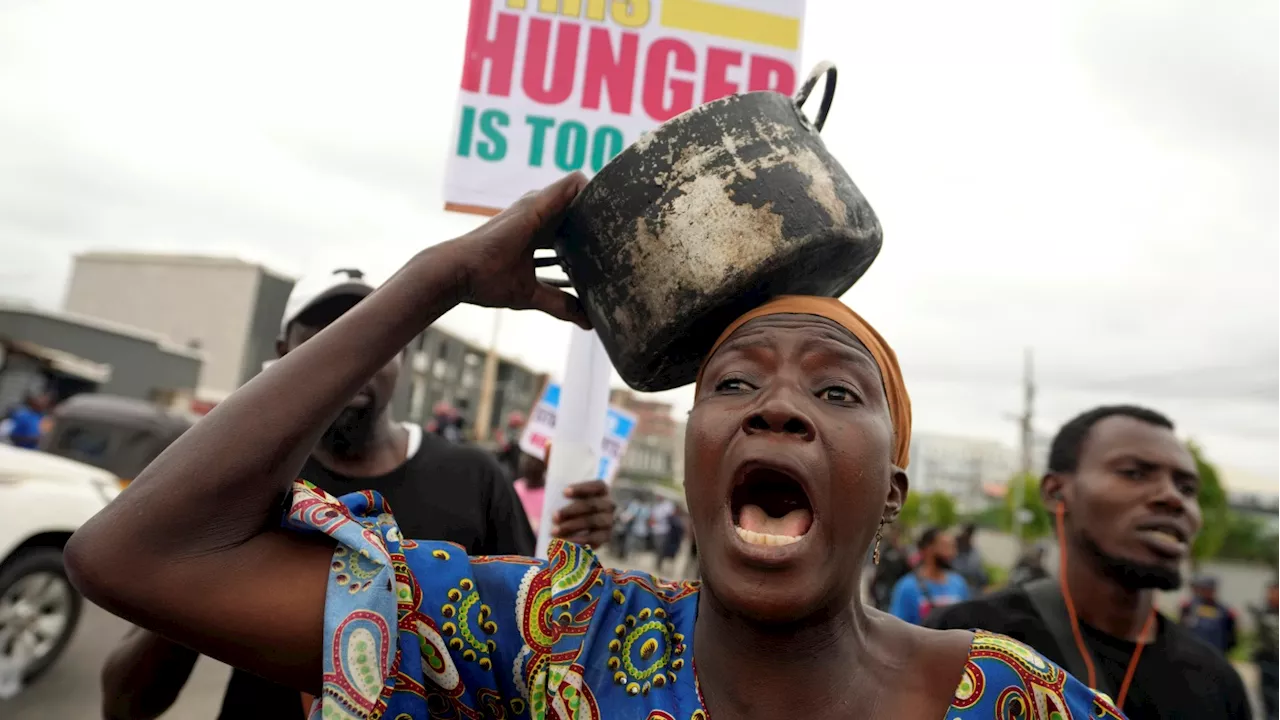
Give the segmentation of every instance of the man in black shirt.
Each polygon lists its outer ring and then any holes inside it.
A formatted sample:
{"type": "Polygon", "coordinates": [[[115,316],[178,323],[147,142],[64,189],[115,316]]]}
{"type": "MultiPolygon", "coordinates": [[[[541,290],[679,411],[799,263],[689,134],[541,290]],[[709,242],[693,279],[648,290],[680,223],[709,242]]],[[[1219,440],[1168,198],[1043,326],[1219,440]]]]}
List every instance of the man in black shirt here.
{"type": "MultiPolygon", "coordinates": [[[[486,451],[425,432],[419,425],[392,421],[389,408],[400,372],[400,356],[383,367],[352,399],[331,424],[305,463],[300,477],[335,496],[363,490],[376,490],[387,500],[405,537],[453,542],[464,547],[469,555],[533,555],[536,539],[512,485],[495,457],[486,451]]],[[[104,715],[109,720],[151,720],[170,708],[189,676],[198,655],[155,634],[134,629],[110,657],[103,671],[104,715]]],[[[282,356],[318,333],[374,290],[357,270],[340,270],[315,282],[301,281],[291,294],[282,323],[278,352],[282,356]]],[[[305,699],[298,692],[234,669],[218,720],[303,720],[305,699]]],[[[574,501],[557,515],[552,535],[594,547],[607,541],[613,521],[613,504],[602,481],[573,485],[574,501]]]]}
{"type": "Polygon", "coordinates": [[[1109,406],[1091,410],[1066,423],[1054,439],[1041,491],[1046,506],[1057,517],[1064,560],[1059,580],[1046,579],[939,610],[925,624],[938,628],[979,628],[1001,633],[1024,642],[1118,702],[1130,720],[1208,720],[1249,718],[1251,710],[1242,680],[1221,654],[1154,610],[1154,591],[1173,589],[1181,585],[1181,565],[1201,524],[1195,460],[1174,435],[1172,422],[1157,412],[1133,406],[1109,406]]]}

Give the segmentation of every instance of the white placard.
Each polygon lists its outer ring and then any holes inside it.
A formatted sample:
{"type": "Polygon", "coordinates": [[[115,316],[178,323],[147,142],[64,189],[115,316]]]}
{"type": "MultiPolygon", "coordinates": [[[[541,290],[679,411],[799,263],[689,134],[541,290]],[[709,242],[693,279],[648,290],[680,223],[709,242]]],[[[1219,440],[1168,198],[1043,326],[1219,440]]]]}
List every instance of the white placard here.
{"type": "Polygon", "coordinates": [[[460,91],[445,182],[446,209],[489,215],[511,204],[528,190],[542,187],[577,169],[591,175],[645,132],[695,106],[735,93],[766,90],[792,95],[805,79],[799,67],[806,0],[471,0],[460,91]]]}

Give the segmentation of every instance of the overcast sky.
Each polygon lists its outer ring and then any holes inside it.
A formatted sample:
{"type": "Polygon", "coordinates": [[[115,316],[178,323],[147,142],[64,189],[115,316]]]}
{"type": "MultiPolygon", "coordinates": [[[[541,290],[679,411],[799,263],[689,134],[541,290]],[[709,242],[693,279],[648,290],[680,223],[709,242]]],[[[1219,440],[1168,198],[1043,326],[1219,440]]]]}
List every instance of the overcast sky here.
{"type": "MultiPolygon", "coordinates": [[[[1039,388],[1036,426],[1047,434],[1077,411],[1103,402],[1136,401],[1164,410],[1223,466],[1250,470],[1262,487],[1276,488],[1278,449],[1278,104],[1277,5],[1271,0],[966,0],[809,0],[803,65],[830,58],[841,68],[839,92],[823,136],[877,211],[886,232],[882,256],[846,299],[891,339],[903,361],[919,429],[1015,441],[1022,347],[1034,347],[1039,388]]],[[[72,254],[94,248],[233,254],[294,275],[356,264],[384,276],[418,249],[472,228],[479,220],[440,210],[466,21],[466,1],[8,0],[0,8],[0,293],[53,307],[61,305],[72,254]]],[[[507,313],[499,348],[539,369],[559,372],[568,331],[542,316],[507,313]]],[[[478,340],[488,340],[489,310],[463,308],[444,318],[445,326],[478,340]]],[[[683,411],[690,402],[688,390],[669,394],[683,411]]]]}

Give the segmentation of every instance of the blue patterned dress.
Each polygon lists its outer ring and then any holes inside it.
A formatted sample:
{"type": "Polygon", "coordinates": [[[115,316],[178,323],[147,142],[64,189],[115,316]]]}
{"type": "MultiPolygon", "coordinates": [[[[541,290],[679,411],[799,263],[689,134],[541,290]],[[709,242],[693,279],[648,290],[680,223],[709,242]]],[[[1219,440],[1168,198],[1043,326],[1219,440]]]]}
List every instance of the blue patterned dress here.
{"type": "MultiPolygon", "coordinates": [[[[553,542],[547,561],[513,557],[471,558],[456,544],[405,540],[378,494],[364,491],[336,499],[301,481],[296,485],[288,523],[294,529],[323,531],[337,541],[326,591],[324,687],[311,712],[311,720],[465,718],[707,720],[690,647],[697,608],[698,583],[663,581],[646,574],[614,572],[601,566],[592,551],[569,543],[553,542]]],[[[1122,717],[1111,703],[1026,646],[1002,636],[977,631],[951,710],[943,720],[1061,720],[1122,717]]]]}

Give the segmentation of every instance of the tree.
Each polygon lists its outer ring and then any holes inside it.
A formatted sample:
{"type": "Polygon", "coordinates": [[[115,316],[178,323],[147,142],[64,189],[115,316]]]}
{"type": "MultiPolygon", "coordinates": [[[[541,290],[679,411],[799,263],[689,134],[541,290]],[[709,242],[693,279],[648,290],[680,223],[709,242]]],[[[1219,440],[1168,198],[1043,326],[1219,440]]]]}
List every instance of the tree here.
{"type": "Polygon", "coordinates": [[[1200,479],[1198,498],[1203,520],[1201,529],[1194,541],[1191,551],[1192,563],[1197,566],[1202,562],[1217,556],[1222,549],[1231,526],[1231,515],[1225,491],[1222,487],[1216,467],[1204,457],[1202,450],[1194,441],[1188,441],[1187,446],[1195,461],[1200,479]]]}
{"type": "Polygon", "coordinates": [[[1029,474],[1020,474],[1010,480],[1005,505],[1003,523],[1006,530],[1012,532],[1014,514],[1021,510],[1024,517],[1021,527],[1021,540],[1029,541],[1048,536],[1053,532],[1052,519],[1044,505],[1040,495],[1040,480],[1029,474]],[[1015,507],[1016,497],[1015,487],[1017,483],[1022,483],[1022,502],[1020,508],[1015,507]]]}
{"type": "Polygon", "coordinates": [[[908,493],[907,497],[900,511],[896,522],[905,530],[909,531],[916,527],[919,523],[921,518],[921,494],[917,493],[908,493]]]}
{"type": "Polygon", "coordinates": [[[955,524],[958,518],[958,514],[954,500],[947,494],[935,491],[927,494],[924,499],[924,514],[928,524],[941,528],[946,528],[955,524]]]}
{"type": "Polygon", "coordinates": [[[958,513],[953,499],[944,493],[934,491],[926,493],[909,493],[895,523],[907,530],[912,530],[923,524],[943,528],[954,525],[958,519],[958,513]]]}
{"type": "Polygon", "coordinates": [[[1262,519],[1241,512],[1229,511],[1224,541],[1216,557],[1245,561],[1264,563],[1272,567],[1276,566],[1277,535],[1262,519]]]}

